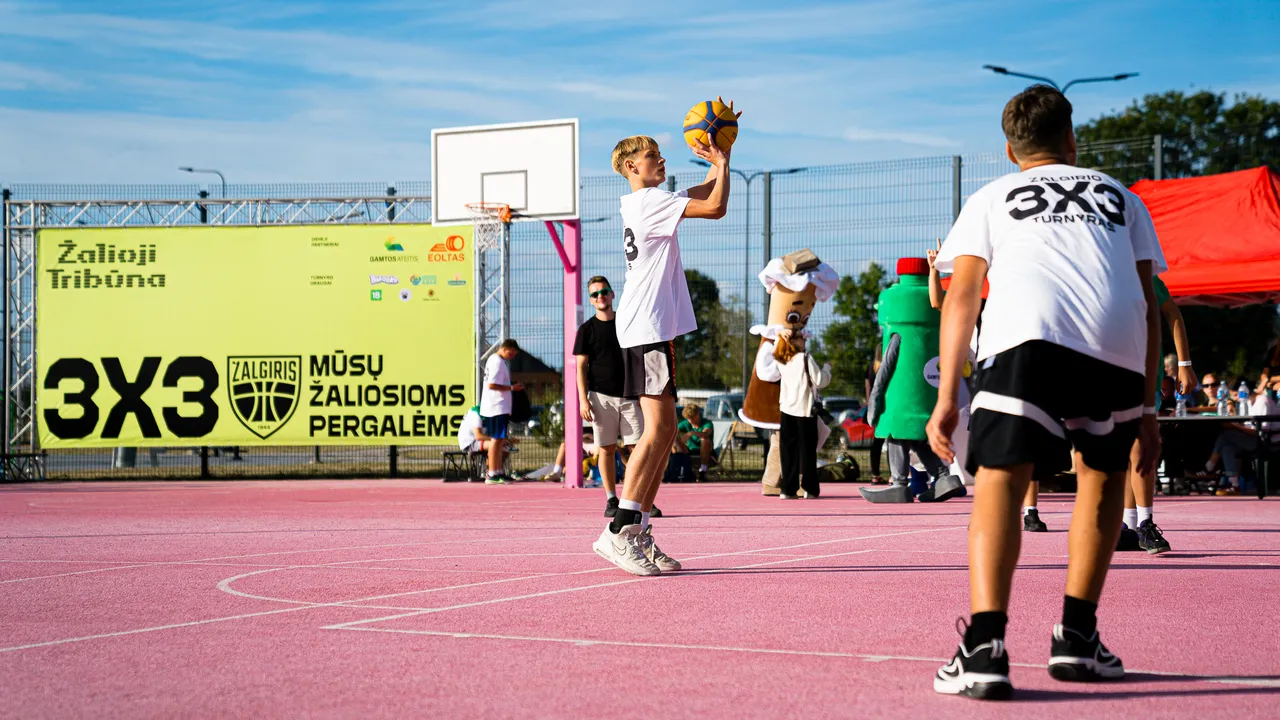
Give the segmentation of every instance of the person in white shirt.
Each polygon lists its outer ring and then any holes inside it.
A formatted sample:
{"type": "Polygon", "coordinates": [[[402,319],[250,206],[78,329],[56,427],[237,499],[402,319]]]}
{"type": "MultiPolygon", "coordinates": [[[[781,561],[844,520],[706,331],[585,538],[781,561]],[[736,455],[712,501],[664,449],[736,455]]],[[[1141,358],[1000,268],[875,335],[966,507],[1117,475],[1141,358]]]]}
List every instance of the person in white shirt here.
{"type": "Polygon", "coordinates": [[[774,356],[780,375],[779,403],[781,415],[779,435],[782,473],[780,479],[781,499],[794,499],[798,497],[802,475],[804,479],[805,497],[818,497],[819,491],[816,460],[818,427],[819,421],[813,411],[814,404],[818,399],[817,391],[827,386],[831,378],[831,369],[828,363],[820,367],[810,354],[805,351],[806,342],[803,333],[793,333],[788,330],[780,334],[775,344],[774,356]]]}
{"type": "MultiPolygon", "coordinates": [[[[1239,495],[1242,488],[1242,475],[1240,465],[1240,453],[1253,451],[1259,447],[1259,429],[1252,424],[1229,423],[1215,441],[1212,453],[1206,465],[1206,470],[1212,474],[1221,465],[1227,485],[1217,491],[1217,495],[1239,495]]],[[[1280,415],[1280,406],[1265,384],[1259,383],[1249,407],[1251,416],[1280,415]]],[[[1263,442],[1274,444],[1280,441],[1280,422],[1266,421],[1260,423],[1263,442]]]]}
{"type": "Polygon", "coordinates": [[[695,142],[691,150],[711,166],[704,183],[674,194],[660,188],[666,180],[665,162],[656,141],[643,135],[621,139],[612,153],[613,169],[627,179],[633,192],[621,198],[620,209],[624,225],[623,246],[627,267],[623,292],[615,312],[616,333],[624,358],[624,397],[639,399],[643,430],[628,467],[628,477],[614,519],[593,544],[594,551],[628,573],[647,576],[681,568],[679,563],[662,552],[654,542],[648,521],[676,433],[674,339],[697,328],[680,255],[676,226],[685,218],[720,219],[726,214],[729,195],[729,154],[718,147],[695,142]]]}
{"type": "Polygon", "coordinates": [[[463,417],[459,427],[457,439],[460,450],[470,453],[487,452],[494,440],[483,431],[483,422],[479,412],[479,406],[473,406],[463,417]]]}
{"type": "Polygon", "coordinates": [[[979,366],[971,408],[968,466],[977,479],[969,533],[971,619],[953,659],[935,674],[935,692],[1005,700],[1013,695],[1004,637],[1013,575],[1020,548],[1019,506],[1030,481],[1061,469],[1073,445],[1078,489],[1068,542],[1069,554],[1062,622],[1053,627],[1048,672],[1058,680],[1091,681],[1124,677],[1123,663],[1098,640],[1096,609],[1119,535],[1132,446],[1139,442],[1138,472],[1153,470],[1161,449],[1154,405],[1161,330],[1151,277],[1167,268],[1148,212],[1137,196],[1105,173],[1077,167],[1070,101],[1056,88],[1036,84],[1009,101],[1002,116],[1007,154],[1020,170],[986,185],[968,199],[938,254],[937,267],[953,276],[942,310],[939,398],[926,430],[932,447],[947,462],[955,456],[951,437],[958,423],[960,378],[979,311],[984,280],[990,281],[977,352],[979,366]],[[1067,392],[1045,379],[1062,377],[1091,392],[1067,392]]]}
{"type": "Polygon", "coordinates": [[[486,484],[504,484],[512,480],[503,471],[509,436],[508,429],[512,405],[512,391],[523,390],[523,384],[511,382],[508,362],[519,352],[519,344],[514,340],[509,338],[502,341],[497,351],[490,356],[486,363],[479,413],[485,434],[498,441],[489,445],[488,468],[486,484]]]}

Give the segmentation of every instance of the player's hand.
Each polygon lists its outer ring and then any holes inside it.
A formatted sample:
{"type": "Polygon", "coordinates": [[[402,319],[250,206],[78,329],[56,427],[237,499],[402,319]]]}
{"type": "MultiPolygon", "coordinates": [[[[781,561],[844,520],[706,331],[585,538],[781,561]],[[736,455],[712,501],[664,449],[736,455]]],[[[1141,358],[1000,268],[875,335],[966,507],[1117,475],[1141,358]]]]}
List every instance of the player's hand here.
{"type": "Polygon", "coordinates": [[[948,401],[940,397],[926,426],[926,434],[931,448],[940,459],[949,464],[954,461],[955,455],[951,438],[958,424],[959,418],[959,410],[955,401],[948,401]]]}
{"type": "Polygon", "coordinates": [[[936,239],[937,247],[926,251],[926,255],[929,266],[932,270],[935,266],[936,260],[941,248],[941,239],[936,239]]]}
{"type": "Polygon", "coordinates": [[[516,383],[511,386],[511,391],[523,391],[526,387],[521,383],[516,383]]]}
{"type": "Polygon", "coordinates": [[[1190,394],[1197,388],[1198,382],[1198,378],[1192,367],[1186,366],[1187,367],[1180,366],[1178,369],[1178,380],[1181,385],[1183,394],[1190,394]]]}
{"type": "Polygon", "coordinates": [[[1139,448],[1139,458],[1136,470],[1143,476],[1147,476],[1154,472],[1159,461],[1161,449],[1161,441],[1157,419],[1155,415],[1148,415],[1144,414],[1140,422],[1138,438],[1139,448]]]}
{"type": "Polygon", "coordinates": [[[588,399],[584,396],[580,396],[579,400],[580,402],[580,415],[583,420],[587,422],[594,422],[592,411],[588,399]]]}

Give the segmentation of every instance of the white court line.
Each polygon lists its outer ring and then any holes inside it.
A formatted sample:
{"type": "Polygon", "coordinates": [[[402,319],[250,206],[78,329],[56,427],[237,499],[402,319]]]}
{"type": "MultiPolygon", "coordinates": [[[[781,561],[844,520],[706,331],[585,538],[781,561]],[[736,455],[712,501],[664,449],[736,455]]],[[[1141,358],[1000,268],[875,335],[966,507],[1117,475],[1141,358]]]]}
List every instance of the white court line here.
{"type": "MultiPolygon", "coordinates": [[[[568,644],[580,647],[605,646],[779,655],[851,659],[858,659],[868,662],[900,661],[911,662],[945,663],[949,659],[937,657],[925,657],[808,650],[780,649],[690,644],[620,641],[579,638],[568,638],[504,635],[449,631],[437,631],[367,627],[344,625],[323,628],[370,632],[394,633],[463,639],[481,639],[568,644]]],[[[1137,674],[1184,678],[1189,682],[1201,682],[1268,687],[1280,687],[1280,679],[1225,676],[1199,676],[1173,672],[1126,669],[1126,675],[1137,674]]],[[[1010,666],[1033,669],[1047,669],[1045,664],[1011,663],[1010,666]]]]}
{"type": "MultiPolygon", "coordinates": [[[[373,601],[413,595],[476,587],[552,577],[567,577],[613,571],[617,571],[616,567],[610,565],[588,570],[553,573],[546,573],[510,578],[505,578],[460,585],[410,591],[347,601],[351,603],[373,601]]],[[[959,529],[967,526],[951,526],[854,537],[810,542],[778,547],[695,556],[685,561],[727,557],[749,554],[764,553],[839,543],[959,529]]],[[[266,573],[295,569],[291,567],[280,567],[246,573],[222,580],[217,587],[224,592],[249,599],[298,604],[318,604],[306,601],[255,595],[232,589],[231,584],[243,578],[266,573]]]]}
{"type": "MultiPolygon", "coordinates": [[[[236,620],[325,607],[345,607],[351,609],[361,609],[352,603],[365,602],[421,592],[421,591],[384,596],[377,596],[327,603],[311,603],[285,608],[231,616],[107,633],[48,641],[17,646],[0,647],[0,653],[78,642],[195,626],[232,620],[236,620]]],[[[815,542],[777,548],[762,548],[758,552],[768,552],[776,550],[866,539],[878,539],[884,535],[871,536],[815,542]]],[[[888,535],[915,534],[950,529],[960,529],[963,525],[947,528],[935,528],[888,535]]],[[[721,555],[705,556],[699,559],[744,554],[758,551],[740,551],[721,555]]],[[[585,572],[616,570],[610,567],[585,572]]],[[[229,578],[218,585],[220,589],[227,582],[235,578],[229,578]]],[[[639,578],[629,580],[619,581],[619,584],[639,580],[639,578]]],[[[500,581],[490,581],[482,584],[493,584],[500,581]]]]}

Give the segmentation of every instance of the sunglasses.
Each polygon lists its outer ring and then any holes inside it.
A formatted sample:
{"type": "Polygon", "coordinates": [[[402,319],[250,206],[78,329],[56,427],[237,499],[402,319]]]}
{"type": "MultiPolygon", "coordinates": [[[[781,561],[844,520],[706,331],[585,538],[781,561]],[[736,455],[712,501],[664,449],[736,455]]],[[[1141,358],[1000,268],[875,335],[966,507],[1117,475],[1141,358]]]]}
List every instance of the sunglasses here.
{"type": "Polygon", "coordinates": [[[589,297],[593,299],[608,295],[612,295],[613,291],[609,288],[606,288],[601,290],[589,293],[589,297]]]}

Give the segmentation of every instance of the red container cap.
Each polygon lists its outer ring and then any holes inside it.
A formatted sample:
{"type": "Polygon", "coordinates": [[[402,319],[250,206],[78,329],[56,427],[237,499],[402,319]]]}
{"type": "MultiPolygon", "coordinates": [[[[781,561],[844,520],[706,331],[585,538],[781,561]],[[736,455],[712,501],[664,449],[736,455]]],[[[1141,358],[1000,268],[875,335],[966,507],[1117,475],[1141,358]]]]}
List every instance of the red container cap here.
{"type": "Polygon", "coordinates": [[[896,271],[898,275],[929,275],[929,266],[928,261],[924,258],[910,257],[908,258],[900,258],[897,262],[896,271]]]}

